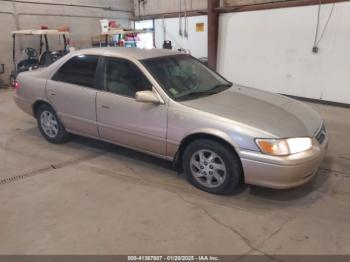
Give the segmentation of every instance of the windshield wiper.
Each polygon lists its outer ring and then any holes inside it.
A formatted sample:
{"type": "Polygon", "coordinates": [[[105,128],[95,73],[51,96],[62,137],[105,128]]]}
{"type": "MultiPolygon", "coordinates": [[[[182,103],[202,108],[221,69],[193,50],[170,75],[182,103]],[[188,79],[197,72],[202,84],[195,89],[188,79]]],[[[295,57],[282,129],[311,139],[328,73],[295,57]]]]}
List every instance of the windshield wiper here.
{"type": "Polygon", "coordinates": [[[224,90],[221,89],[223,88],[227,88],[232,86],[234,84],[230,83],[226,83],[228,84],[220,84],[216,85],[212,88],[208,90],[204,91],[193,91],[181,96],[176,99],[177,100],[187,99],[199,96],[208,95],[213,95],[218,93],[224,90]]]}
{"type": "Polygon", "coordinates": [[[211,89],[205,92],[211,92],[209,93],[215,94],[222,91],[221,89],[224,88],[228,88],[233,86],[233,83],[230,82],[225,84],[220,84],[216,85],[211,89]]]}

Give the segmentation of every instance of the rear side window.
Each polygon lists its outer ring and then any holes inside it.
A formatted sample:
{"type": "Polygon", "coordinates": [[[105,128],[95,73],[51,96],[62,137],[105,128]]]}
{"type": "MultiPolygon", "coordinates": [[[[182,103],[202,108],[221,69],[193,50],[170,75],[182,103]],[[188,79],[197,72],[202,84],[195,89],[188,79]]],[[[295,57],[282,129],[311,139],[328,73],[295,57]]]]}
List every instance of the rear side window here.
{"type": "Polygon", "coordinates": [[[89,87],[94,87],[96,69],[98,62],[99,56],[83,55],[78,56],[74,57],[67,61],[56,73],[51,80],[57,81],[74,84],[89,87]]]}

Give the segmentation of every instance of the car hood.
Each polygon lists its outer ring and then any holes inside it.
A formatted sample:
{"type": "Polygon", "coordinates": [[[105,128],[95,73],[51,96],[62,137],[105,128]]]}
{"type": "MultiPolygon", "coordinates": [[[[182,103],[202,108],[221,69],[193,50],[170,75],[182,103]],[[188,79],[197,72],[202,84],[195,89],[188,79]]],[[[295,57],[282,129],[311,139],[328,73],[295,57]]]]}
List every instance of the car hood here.
{"type": "Polygon", "coordinates": [[[300,102],[281,95],[274,94],[259,90],[240,86],[234,86],[223,92],[213,95],[197,99],[181,102],[184,105],[234,121],[261,130],[264,134],[268,133],[275,137],[283,138],[294,137],[312,137],[322,124],[322,120],[318,113],[308,106],[300,102]]]}

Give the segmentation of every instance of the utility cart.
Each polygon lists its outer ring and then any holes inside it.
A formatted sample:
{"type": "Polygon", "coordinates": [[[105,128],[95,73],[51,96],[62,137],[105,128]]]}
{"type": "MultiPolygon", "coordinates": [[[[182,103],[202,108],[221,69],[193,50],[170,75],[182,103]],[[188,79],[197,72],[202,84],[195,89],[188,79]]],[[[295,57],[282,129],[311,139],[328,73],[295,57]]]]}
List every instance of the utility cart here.
{"type": "Polygon", "coordinates": [[[68,43],[69,31],[62,31],[51,29],[28,29],[26,30],[18,30],[12,32],[13,44],[13,69],[10,75],[10,83],[13,87],[16,78],[19,73],[41,67],[45,67],[49,65],[63,56],[69,52],[68,43]],[[17,61],[16,56],[16,39],[21,36],[30,37],[37,37],[39,41],[38,49],[36,49],[29,47],[25,48],[24,51],[27,56],[24,60],[17,61]],[[63,44],[63,48],[60,50],[50,50],[48,36],[58,36],[59,40],[62,36],[63,44]]]}

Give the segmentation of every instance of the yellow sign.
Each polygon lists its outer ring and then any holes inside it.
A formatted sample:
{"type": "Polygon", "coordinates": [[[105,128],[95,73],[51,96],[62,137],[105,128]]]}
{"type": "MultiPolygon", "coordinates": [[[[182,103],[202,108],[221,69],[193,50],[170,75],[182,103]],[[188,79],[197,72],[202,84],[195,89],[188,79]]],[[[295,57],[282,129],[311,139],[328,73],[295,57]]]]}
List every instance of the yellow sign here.
{"type": "Polygon", "coordinates": [[[205,24],[203,23],[196,23],[196,32],[204,32],[204,30],[205,24]]]}

